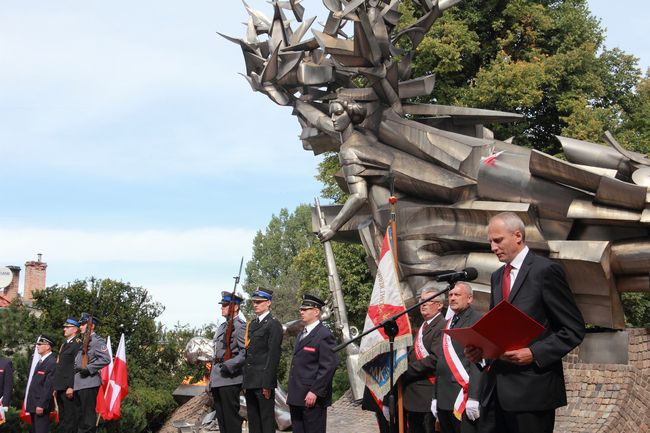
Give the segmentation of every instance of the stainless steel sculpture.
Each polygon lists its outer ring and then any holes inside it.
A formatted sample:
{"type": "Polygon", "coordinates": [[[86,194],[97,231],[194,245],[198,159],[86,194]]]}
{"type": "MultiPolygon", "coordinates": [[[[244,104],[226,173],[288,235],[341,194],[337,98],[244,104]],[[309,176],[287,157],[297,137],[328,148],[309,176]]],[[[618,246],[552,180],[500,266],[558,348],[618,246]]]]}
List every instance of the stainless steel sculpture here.
{"type": "Polygon", "coordinates": [[[435,76],[412,77],[411,63],[418,45],[439,16],[460,0],[415,0],[423,17],[407,28],[397,30],[399,0],[323,0],[329,12],[321,30],[308,31],[316,18],[303,19],[304,11],[299,1],[272,1],[272,19],[245,4],[249,17],[244,39],[225,37],[241,46],[246,66],[246,78],[254,90],[265,94],[279,105],[291,105],[300,125],[303,148],[317,154],[336,150],[342,165],[336,181],[350,196],[344,205],[323,208],[327,224],[321,228],[316,214],[312,219],[321,239],[362,241],[369,257],[376,262],[382,235],[388,221],[389,184],[393,181],[399,201],[397,214],[398,240],[401,273],[413,293],[439,271],[473,266],[480,271],[475,285],[486,302],[490,273],[500,265],[488,248],[486,226],[490,217],[501,211],[515,211],[526,223],[527,244],[563,264],[578,304],[589,323],[610,328],[625,327],[619,291],[650,291],[650,161],[642,155],[624,150],[610,134],[605,138],[610,147],[560,137],[568,162],[496,139],[484,125],[519,120],[518,114],[479,109],[415,103],[412,98],[433,93],[435,76]],[[299,24],[294,27],[284,14],[290,10],[299,24]]]}

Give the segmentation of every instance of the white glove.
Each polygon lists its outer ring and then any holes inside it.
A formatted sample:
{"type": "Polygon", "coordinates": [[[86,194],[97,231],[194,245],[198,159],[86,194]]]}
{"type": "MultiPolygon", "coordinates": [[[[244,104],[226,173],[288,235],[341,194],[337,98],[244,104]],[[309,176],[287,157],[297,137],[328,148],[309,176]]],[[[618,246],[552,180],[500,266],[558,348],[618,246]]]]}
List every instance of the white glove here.
{"type": "Polygon", "coordinates": [[[384,416],[387,421],[390,421],[390,410],[389,406],[385,405],[382,405],[382,412],[384,416]]]}
{"type": "Polygon", "coordinates": [[[474,421],[478,419],[480,416],[479,402],[477,400],[473,399],[468,399],[467,404],[466,402],[465,412],[467,417],[470,421],[474,421]]]}
{"type": "Polygon", "coordinates": [[[431,411],[434,417],[437,419],[437,399],[433,399],[431,403],[431,411]]]}

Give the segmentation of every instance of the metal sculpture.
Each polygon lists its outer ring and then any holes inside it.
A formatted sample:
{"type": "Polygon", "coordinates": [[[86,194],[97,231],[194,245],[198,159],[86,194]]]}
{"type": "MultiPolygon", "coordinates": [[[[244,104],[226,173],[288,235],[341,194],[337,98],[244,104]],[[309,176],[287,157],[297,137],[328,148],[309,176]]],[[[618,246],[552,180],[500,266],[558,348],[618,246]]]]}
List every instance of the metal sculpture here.
{"type": "Polygon", "coordinates": [[[430,95],[435,87],[435,76],[413,77],[411,65],[417,48],[438,17],[461,0],[413,0],[423,17],[404,29],[398,29],[399,0],[323,0],[329,13],[321,31],[312,29],[312,38],[306,34],[316,18],[305,19],[300,0],[274,1],[272,19],[244,3],[249,16],[245,38],[240,39],[223,36],[241,46],[246,66],[246,78],[254,90],[265,94],[279,105],[291,105],[302,129],[301,138],[304,148],[318,154],[328,151],[338,152],[341,165],[336,181],[350,196],[344,205],[322,208],[327,224],[322,227],[316,215],[312,217],[320,239],[362,241],[369,257],[376,263],[383,230],[387,225],[389,188],[392,182],[400,202],[397,213],[400,269],[410,295],[440,271],[473,267],[480,271],[475,285],[479,304],[487,302],[490,274],[500,265],[488,247],[486,227],[491,216],[503,211],[514,211],[525,221],[527,244],[563,264],[578,304],[589,323],[610,328],[624,328],[624,319],[619,291],[650,291],[650,161],[642,155],[624,150],[610,134],[605,139],[611,147],[559,137],[568,161],[495,139],[486,124],[519,121],[518,114],[471,108],[415,103],[412,98],[430,95]],[[284,13],[290,10],[299,24],[294,28],[284,13]]]}

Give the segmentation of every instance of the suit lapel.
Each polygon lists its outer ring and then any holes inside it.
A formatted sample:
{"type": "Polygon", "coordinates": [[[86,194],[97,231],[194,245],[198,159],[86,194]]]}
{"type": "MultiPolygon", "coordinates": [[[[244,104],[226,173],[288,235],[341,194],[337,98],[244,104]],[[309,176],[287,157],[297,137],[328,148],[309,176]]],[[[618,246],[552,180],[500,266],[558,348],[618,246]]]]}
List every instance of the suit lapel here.
{"type": "Polygon", "coordinates": [[[516,296],[522,286],[525,279],[529,271],[533,261],[533,254],[530,250],[524,259],[521,268],[518,272],[511,291],[510,292],[508,300],[512,302],[516,296]]]}
{"type": "Polygon", "coordinates": [[[320,327],[320,326],[324,326],[320,322],[315,328],[311,330],[308,335],[298,341],[296,347],[295,351],[297,352],[313,340],[318,331],[320,327]]]}

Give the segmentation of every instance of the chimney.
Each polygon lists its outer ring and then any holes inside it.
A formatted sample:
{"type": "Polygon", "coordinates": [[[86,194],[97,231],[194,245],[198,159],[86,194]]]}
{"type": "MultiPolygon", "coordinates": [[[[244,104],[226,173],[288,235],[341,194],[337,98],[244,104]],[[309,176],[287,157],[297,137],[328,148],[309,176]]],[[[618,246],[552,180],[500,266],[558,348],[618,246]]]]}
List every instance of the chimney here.
{"type": "Polygon", "coordinates": [[[5,287],[0,287],[0,295],[2,295],[2,299],[0,301],[2,304],[2,306],[7,306],[11,303],[18,293],[19,285],[19,276],[21,268],[18,266],[6,266],[10,271],[12,275],[11,283],[5,287]]]}
{"type": "Polygon", "coordinates": [[[23,297],[26,302],[31,302],[33,297],[34,292],[45,289],[46,285],[46,273],[47,263],[41,261],[42,254],[38,254],[38,261],[29,261],[25,263],[25,270],[24,293],[23,297]]]}

